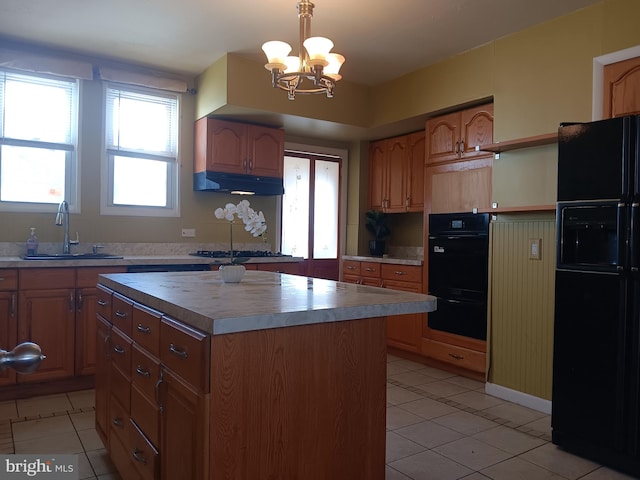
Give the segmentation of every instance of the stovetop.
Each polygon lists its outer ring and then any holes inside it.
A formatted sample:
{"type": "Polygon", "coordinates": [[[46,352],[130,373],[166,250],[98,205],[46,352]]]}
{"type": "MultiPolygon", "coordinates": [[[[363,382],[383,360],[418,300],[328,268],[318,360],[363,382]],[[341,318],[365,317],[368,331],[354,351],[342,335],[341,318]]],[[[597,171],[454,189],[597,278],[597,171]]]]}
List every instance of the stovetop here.
{"type": "MultiPolygon", "coordinates": [[[[233,257],[291,257],[291,255],[287,255],[280,253],[274,253],[270,251],[245,251],[233,250],[233,257]]],[[[218,258],[227,258],[231,256],[229,251],[207,250],[199,250],[194,253],[190,253],[190,255],[199,257],[218,258]]]]}

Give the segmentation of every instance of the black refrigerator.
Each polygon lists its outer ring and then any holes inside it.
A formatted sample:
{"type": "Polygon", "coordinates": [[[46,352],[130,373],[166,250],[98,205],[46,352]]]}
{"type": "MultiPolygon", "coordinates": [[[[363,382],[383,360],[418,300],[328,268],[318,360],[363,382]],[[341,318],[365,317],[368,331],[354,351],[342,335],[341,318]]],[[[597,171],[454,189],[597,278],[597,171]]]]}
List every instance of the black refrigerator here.
{"type": "Polygon", "coordinates": [[[570,451],[635,475],[640,475],[640,272],[640,164],[639,160],[640,116],[628,116],[596,122],[560,125],[559,132],[557,230],[552,417],[552,442],[570,451]]]}

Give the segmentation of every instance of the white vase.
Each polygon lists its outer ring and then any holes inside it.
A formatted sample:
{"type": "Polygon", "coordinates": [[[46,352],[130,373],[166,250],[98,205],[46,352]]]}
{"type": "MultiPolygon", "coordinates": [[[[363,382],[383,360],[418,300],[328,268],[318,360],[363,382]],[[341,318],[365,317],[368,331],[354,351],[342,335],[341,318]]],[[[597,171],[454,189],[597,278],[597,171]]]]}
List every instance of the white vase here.
{"type": "Polygon", "coordinates": [[[228,283],[239,283],[242,279],[244,275],[246,270],[243,265],[220,265],[219,269],[221,276],[223,282],[228,283]]]}

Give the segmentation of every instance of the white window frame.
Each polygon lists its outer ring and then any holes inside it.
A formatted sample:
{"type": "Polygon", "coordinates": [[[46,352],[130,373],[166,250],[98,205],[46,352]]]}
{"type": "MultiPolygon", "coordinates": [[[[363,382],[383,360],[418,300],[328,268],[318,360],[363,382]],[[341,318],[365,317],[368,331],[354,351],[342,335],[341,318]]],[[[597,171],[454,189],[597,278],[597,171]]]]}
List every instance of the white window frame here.
{"type": "Polygon", "coordinates": [[[165,91],[110,82],[103,82],[103,113],[102,117],[104,122],[103,135],[101,171],[101,215],[165,217],[180,217],[179,187],[180,181],[179,175],[180,169],[180,140],[181,99],[179,94],[171,93],[165,91]],[[124,150],[110,152],[107,146],[107,123],[109,115],[107,101],[107,92],[108,88],[154,96],[172,98],[176,98],[176,152],[175,157],[148,155],[141,153],[135,154],[137,158],[146,158],[156,160],[164,160],[168,163],[167,190],[168,207],[144,206],[114,205],[112,201],[113,195],[113,163],[114,153],[125,156],[129,153],[137,153],[124,150]]]}
{"type": "MultiPolygon", "coordinates": [[[[65,190],[64,199],[69,203],[69,211],[73,213],[80,213],[80,198],[78,193],[80,189],[80,162],[79,157],[80,153],[79,116],[79,99],[81,95],[82,82],[77,79],[53,75],[18,71],[4,68],[0,68],[0,74],[5,74],[48,79],[59,81],[68,82],[72,85],[70,143],[61,144],[28,140],[10,139],[3,136],[4,131],[0,131],[0,144],[9,145],[16,145],[39,148],[58,148],[66,152],[65,171],[65,190]]],[[[29,202],[14,202],[0,201],[0,212],[37,213],[49,213],[57,211],[58,204],[29,202]]],[[[4,110],[3,99],[0,99],[0,115],[4,116],[4,110]]]]}

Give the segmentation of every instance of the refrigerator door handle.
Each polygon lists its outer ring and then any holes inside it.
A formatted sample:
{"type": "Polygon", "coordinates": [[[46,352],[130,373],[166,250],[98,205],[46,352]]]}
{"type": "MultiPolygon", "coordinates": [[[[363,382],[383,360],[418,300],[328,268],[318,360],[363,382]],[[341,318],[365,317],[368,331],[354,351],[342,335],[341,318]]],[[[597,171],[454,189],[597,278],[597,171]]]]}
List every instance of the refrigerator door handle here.
{"type": "Polygon", "coordinates": [[[632,272],[637,272],[639,268],[638,247],[637,243],[638,239],[639,218],[638,218],[640,207],[640,202],[634,201],[631,205],[631,211],[629,244],[629,253],[630,259],[629,264],[632,272]]]}

